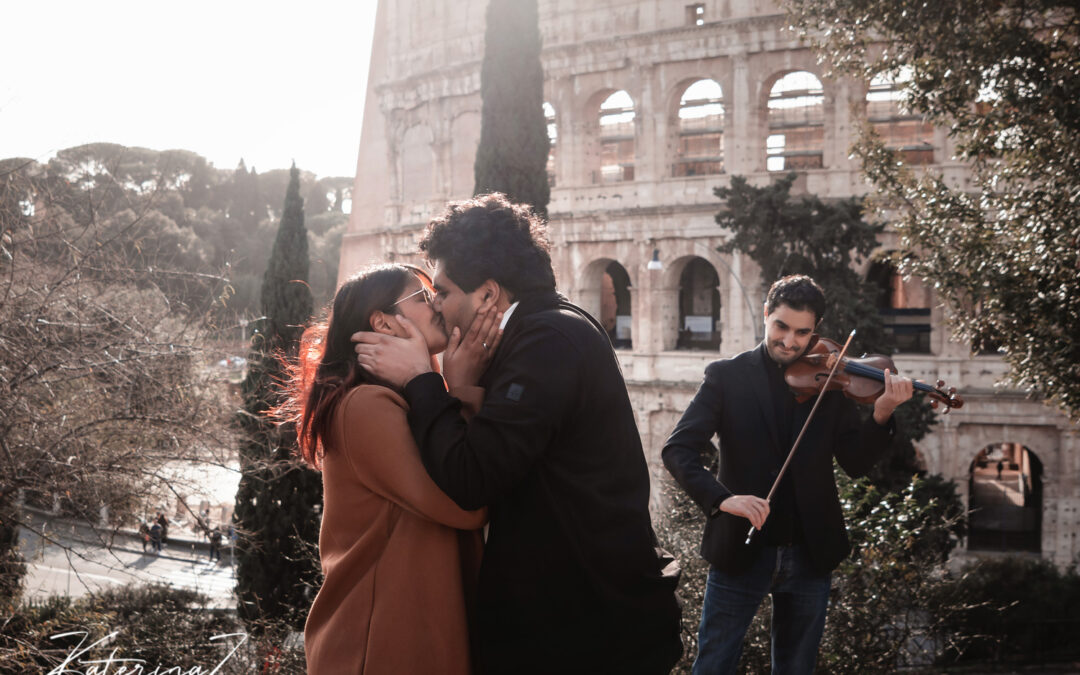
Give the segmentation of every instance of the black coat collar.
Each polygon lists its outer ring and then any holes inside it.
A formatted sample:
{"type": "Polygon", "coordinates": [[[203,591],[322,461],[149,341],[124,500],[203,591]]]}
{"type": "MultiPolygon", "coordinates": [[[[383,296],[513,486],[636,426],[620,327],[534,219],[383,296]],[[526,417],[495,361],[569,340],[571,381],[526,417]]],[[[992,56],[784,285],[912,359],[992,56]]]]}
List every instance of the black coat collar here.
{"type": "Polygon", "coordinates": [[[504,336],[514,330],[523,317],[542,311],[558,307],[564,298],[555,291],[537,291],[524,293],[514,299],[519,303],[512,314],[504,330],[504,336]]]}
{"type": "Polygon", "coordinates": [[[772,400],[766,367],[775,367],[766,354],[766,347],[763,341],[753,352],[750,361],[751,368],[747,376],[747,380],[756,398],[774,448],[774,452],[779,453],[785,452],[779,441],[778,428],[778,422],[776,418],[775,407],[772,400]]]}

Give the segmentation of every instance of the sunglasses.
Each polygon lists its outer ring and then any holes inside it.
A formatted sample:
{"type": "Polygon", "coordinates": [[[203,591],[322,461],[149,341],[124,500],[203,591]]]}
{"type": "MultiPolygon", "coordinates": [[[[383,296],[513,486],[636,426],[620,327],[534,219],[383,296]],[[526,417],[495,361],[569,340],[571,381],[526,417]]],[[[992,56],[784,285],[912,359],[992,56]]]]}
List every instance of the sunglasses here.
{"type": "Polygon", "coordinates": [[[433,299],[430,292],[427,288],[422,286],[420,289],[406,296],[401,298],[392,304],[391,308],[417,295],[423,295],[423,299],[429,306],[433,305],[433,299]]]}

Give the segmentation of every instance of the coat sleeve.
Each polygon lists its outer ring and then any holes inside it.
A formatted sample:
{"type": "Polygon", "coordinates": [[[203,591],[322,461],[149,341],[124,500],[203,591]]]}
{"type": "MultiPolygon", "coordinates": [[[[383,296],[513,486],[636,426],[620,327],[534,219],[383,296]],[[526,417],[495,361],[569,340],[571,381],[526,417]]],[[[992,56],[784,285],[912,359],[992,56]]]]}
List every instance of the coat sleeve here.
{"type": "Polygon", "coordinates": [[[439,489],[425,471],[408,426],[404,403],[391,389],[375,386],[362,386],[351,392],[343,403],[341,411],[345,445],[344,449],[349,465],[364,485],[379,495],[422,518],[454,528],[466,530],[480,529],[487,521],[486,509],[462,510],[439,489]]]}
{"type": "Polygon", "coordinates": [[[487,394],[482,407],[468,425],[460,412],[461,403],[445,392],[439,376],[430,373],[418,376],[406,385],[405,394],[410,406],[409,421],[425,467],[435,482],[462,508],[471,509],[494,503],[520,483],[551,444],[579,390],[578,379],[581,368],[581,352],[569,338],[542,321],[522,327],[511,342],[501,345],[509,352],[499,355],[499,366],[486,388],[487,394]]]}
{"type": "Polygon", "coordinates": [[[460,400],[462,405],[461,412],[466,421],[471,420],[479,411],[482,406],[485,392],[485,388],[478,386],[462,386],[451,388],[449,392],[451,396],[460,400]]]}
{"type": "Polygon", "coordinates": [[[865,476],[871,468],[888,454],[895,431],[895,418],[891,416],[886,425],[879,425],[870,414],[861,420],[856,404],[839,392],[834,392],[830,394],[838,399],[838,411],[834,451],[837,461],[846,473],[853,478],[865,476]]]}
{"type": "Polygon", "coordinates": [[[707,366],[704,381],[666,442],[661,454],[664,465],[678,483],[707,515],[712,515],[717,503],[733,493],[704,467],[702,458],[717,453],[711,439],[718,429],[723,402],[723,391],[721,385],[721,374],[723,370],[719,361],[707,366]]]}

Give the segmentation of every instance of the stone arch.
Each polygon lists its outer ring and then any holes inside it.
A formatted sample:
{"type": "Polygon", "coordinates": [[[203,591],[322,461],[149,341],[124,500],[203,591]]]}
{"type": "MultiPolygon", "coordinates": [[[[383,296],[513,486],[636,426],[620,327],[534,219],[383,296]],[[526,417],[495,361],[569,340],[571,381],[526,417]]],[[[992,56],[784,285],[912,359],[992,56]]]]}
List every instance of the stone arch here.
{"type": "Polygon", "coordinates": [[[717,80],[706,77],[684,79],[671,98],[669,124],[672,153],[671,176],[677,177],[716,174],[723,173],[724,159],[724,129],[726,112],[723,88],[717,80]]]}
{"type": "Polygon", "coordinates": [[[481,117],[479,111],[467,110],[454,117],[450,125],[450,199],[462,199],[470,197],[473,193],[475,182],[474,164],[481,131],[481,117]]]}
{"type": "Polygon", "coordinates": [[[1017,442],[1008,441],[989,444],[980,449],[971,461],[968,471],[968,551],[1019,551],[1042,552],[1043,464],[1039,457],[1026,446],[1017,442]]]}
{"type": "Polygon", "coordinates": [[[865,112],[868,121],[887,147],[896,150],[906,163],[914,165],[930,164],[934,162],[934,127],[920,115],[904,110],[901,104],[903,84],[911,80],[913,73],[911,67],[904,67],[894,76],[887,73],[880,73],[871,79],[865,99],[865,112]]]}
{"type": "Polygon", "coordinates": [[[604,89],[588,98],[583,118],[586,122],[585,164],[587,182],[594,184],[634,181],[635,168],[636,118],[637,114],[635,102],[626,89],[604,89]]]}
{"type": "Polygon", "coordinates": [[[434,175],[435,157],[432,130],[426,125],[417,123],[404,131],[399,148],[400,176],[399,189],[400,201],[407,205],[421,204],[431,199],[434,195],[434,175]]]}
{"type": "Polygon", "coordinates": [[[580,281],[578,294],[580,305],[601,322],[616,348],[632,349],[632,301],[631,292],[633,285],[630,274],[625,266],[617,260],[610,258],[600,258],[587,263],[579,277],[580,281]]]}
{"type": "Polygon", "coordinates": [[[886,332],[894,336],[896,352],[929,354],[932,350],[931,289],[916,277],[904,278],[900,273],[890,251],[879,251],[871,262],[866,274],[867,280],[874,283],[878,289],[876,304],[883,321],[886,332]]]}
{"type": "Polygon", "coordinates": [[[671,314],[676,320],[671,332],[665,331],[664,347],[668,349],[718,351],[722,340],[721,312],[722,300],[719,272],[710,260],[696,255],[686,255],[673,260],[664,272],[664,287],[673,290],[677,310],[671,314]],[[669,334],[673,339],[666,339],[669,334]]]}
{"type": "Polygon", "coordinates": [[[549,141],[549,150],[547,159],[546,170],[548,179],[549,187],[556,187],[556,158],[558,134],[558,117],[557,112],[553,104],[548,101],[544,101],[543,106],[545,118],[547,134],[549,141]]]}
{"type": "Polygon", "coordinates": [[[766,132],[764,151],[767,171],[786,171],[824,168],[825,112],[825,90],[821,79],[815,72],[803,69],[793,69],[777,73],[765,81],[763,107],[766,132]]]}

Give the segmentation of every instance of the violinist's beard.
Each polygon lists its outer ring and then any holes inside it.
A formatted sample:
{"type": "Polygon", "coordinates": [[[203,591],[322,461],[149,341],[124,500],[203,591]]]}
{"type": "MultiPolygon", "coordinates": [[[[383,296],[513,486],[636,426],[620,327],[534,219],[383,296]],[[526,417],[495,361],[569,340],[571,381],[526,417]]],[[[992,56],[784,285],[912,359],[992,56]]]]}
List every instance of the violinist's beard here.
{"type": "Polygon", "coordinates": [[[768,352],[773,361],[779,365],[786,367],[801,357],[806,348],[787,351],[785,350],[781,341],[768,342],[768,352]]]}

